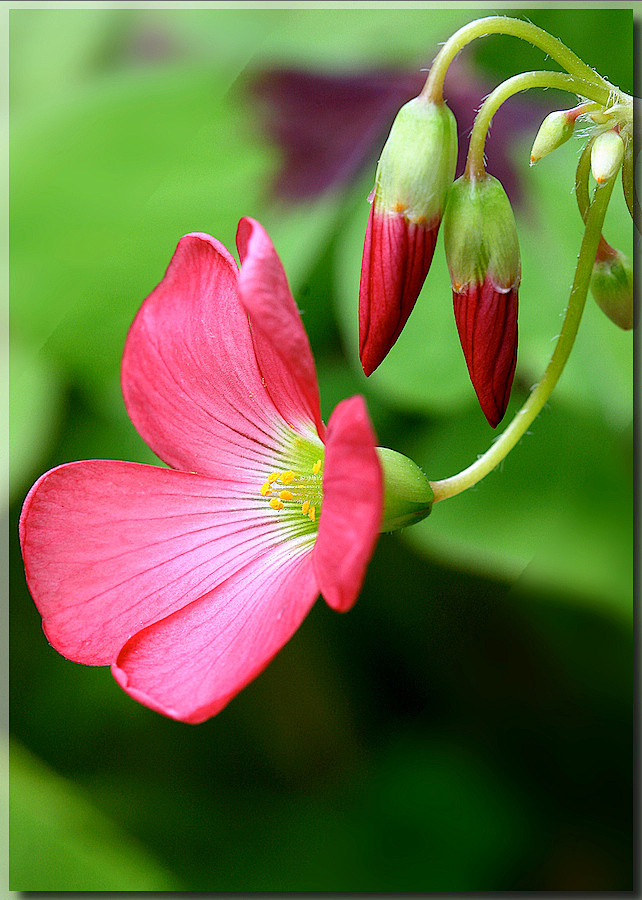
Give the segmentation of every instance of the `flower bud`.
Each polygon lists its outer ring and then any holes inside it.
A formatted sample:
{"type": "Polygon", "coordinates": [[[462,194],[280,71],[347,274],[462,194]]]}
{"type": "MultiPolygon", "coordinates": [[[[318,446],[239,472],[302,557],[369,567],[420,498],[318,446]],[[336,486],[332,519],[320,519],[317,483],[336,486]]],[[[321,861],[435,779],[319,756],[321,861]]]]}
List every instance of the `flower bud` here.
{"type": "Polygon", "coordinates": [[[575,124],[576,116],[572,115],[574,111],[555,111],[551,113],[543,120],[534,142],[531,150],[530,161],[532,165],[569,140],[573,133],[575,124]]]}
{"type": "Polygon", "coordinates": [[[594,299],[611,321],[624,330],[630,330],[633,326],[633,267],[630,259],[618,250],[611,247],[602,239],[594,265],[590,286],[594,299]]]}
{"type": "Polygon", "coordinates": [[[398,113],[378,164],[364,246],[359,294],[359,337],[360,357],[366,375],[370,374],[383,360],[399,336],[416,302],[431,263],[447,194],[454,177],[457,155],[457,132],[455,118],[446,105],[419,96],[405,104],[398,113]]]}
{"type": "Polygon", "coordinates": [[[596,182],[600,184],[611,179],[617,172],[622,164],[624,155],[624,144],[619,134],[614,129],[602,133],[595,138],[591,151],[591,171],[596,182]]]}
{"type": "Polygon", "coordinates": [[[473,179],[463,175],[452,186],[444,219],[444,240],[453,293],[453,303],[458,332],[472,383],[483,411],[490,425],[495,428],[504,416],[509,398],[516,364],[517,340],[518,289],[521,275],[521,266],[516,225],[510,203],[500,182],[491,176],[473,179]]]}
{"type": "Polygon", "coordinates": [[[430,514],[434,497],[433,491],[429,480],[419,467],[410,459],[395,451],[385,448],[378,447],[377,452],[384,479],[384,506],[380,531],[389,532],[416,523],[430,514]]]}

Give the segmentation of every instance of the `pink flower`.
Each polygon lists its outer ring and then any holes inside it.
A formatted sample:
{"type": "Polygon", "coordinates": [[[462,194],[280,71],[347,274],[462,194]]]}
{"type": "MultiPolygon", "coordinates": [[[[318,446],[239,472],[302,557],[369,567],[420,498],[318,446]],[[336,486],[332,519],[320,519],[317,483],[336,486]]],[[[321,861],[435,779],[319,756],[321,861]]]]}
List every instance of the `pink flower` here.
{"type": "Polygon", "coordinates": [[[155,453],[172,468],[103,460],[81,461],[60,466],[42,476],[29,492],[21,514],[20,537],[28,584],[50,643],[66,658],[89,665],[110,665],[115,679],[131,697],[171,718],[197,724],[217,713],[264,668],[298,628],[320,592],[334,610],[347,611],[357,598],[379,532],[383,505],[383,480],[373,432],[362,397],[352,397],[336,406],[326,429],[321,419],[316,374],[309,344],[279,259],[264,229],[252,219],[241,219],[236,237],[242,269],[220,243],[205,233],[182,237],[163,280],[143,304],[127,336],[122,368],[123,395],[132,422],[155,453]]]}

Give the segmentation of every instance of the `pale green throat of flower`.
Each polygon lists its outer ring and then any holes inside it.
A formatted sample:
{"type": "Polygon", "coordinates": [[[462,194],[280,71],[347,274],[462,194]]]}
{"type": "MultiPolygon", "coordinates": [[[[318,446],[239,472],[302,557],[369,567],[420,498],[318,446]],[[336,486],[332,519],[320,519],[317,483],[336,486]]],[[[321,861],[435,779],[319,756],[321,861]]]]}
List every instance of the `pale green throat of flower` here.
{"type": "Polygon", "coordinates": [[[265,504],[288,532],[288,536],[317,534],[323,496],[323,477],[324,449],[322,444],[311,441],[301,436],[293,437],[289,434],[284,441],[284,447],[274,461],[274,470],[265,473],[263,482],[258,487],[259,493],[265,504]]]}
{"type": "MultiPolygon", "coordinates": [[[[324,457],[323,448],[302,438],[297,438],[289,448],[290,452],[279,459],[279,463],[288,462],[267,475],[258,490],[265,503],[291,532],[298,535],[316,533],[321,515],[323,498],[323,473],[324,457]]],[[[415,463],[397,452],[384,448],[377,448],[377,453],[382,470],[384,482],[384,500],[380,532],[390,532],[419,521],[429,515],[432,507],[433,493],[428,479],[415,463]]]]}

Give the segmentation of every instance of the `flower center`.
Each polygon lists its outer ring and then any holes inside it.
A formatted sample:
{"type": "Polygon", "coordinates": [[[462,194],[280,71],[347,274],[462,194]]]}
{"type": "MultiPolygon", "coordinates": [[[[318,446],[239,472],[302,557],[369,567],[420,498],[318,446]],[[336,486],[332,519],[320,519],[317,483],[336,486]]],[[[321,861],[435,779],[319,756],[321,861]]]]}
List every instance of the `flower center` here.
{"type": "Polygon", "coordinates": [[[319,457],[306,472],[307,466],[301,471],[295,471],[291,469],[281,472],[273,472],[268,475],[267,479],[261,487],[260,492],[274,511],[288,517],[303,517],[315,526],[321,513],[322,495],[322,470],[323,462],[319,457]]]}

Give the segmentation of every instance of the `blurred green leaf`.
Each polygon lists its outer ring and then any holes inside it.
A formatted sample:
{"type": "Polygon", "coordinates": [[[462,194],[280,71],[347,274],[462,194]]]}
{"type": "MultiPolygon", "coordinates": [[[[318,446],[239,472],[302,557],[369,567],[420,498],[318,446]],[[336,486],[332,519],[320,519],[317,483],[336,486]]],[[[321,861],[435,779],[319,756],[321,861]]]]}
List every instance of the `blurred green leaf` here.
{"type": "Polygon", "coordinates": [[[9,392],[10,407],[9,412],[9,495],[13,500],[28,486],[26,482],[36,475],[41,462],[51,449],[54,435],[60,420],[61,410],[61,391],[55,371],[43,356],[28,349],[19,342],[13,341],[11,350],[9,392]]]}
{"type": "Polygon", "coordinates": [[[88,801],[80,790],[48,769],[45,765],[18,744],[13,742],[10,752],[11,889],[19,891],[174,891],[179,887],[171,875],[155,862],[135,840],[116,826],[88,801]]]}
{"type": "MultiPolygon", "coordinates": [[[[544,410],[503,464],[474,488],[435,505],[430,518],[403,532],[405,540],[436,559],[491,575],[516,579],[523,573],[525,583],[544,588],[555,587],[628,619],[632,613],[632,470],[630,432],[618,433],[606,428],[597,416],[581,415],[557,400],[544,410]]],[[[446,477],[474,461],[490,442],[489,428],[475,406],[454,420],[427,427],[422,435],[408,441],[407,452],[424,467],[431,480],[446,477]]],[[[516,410],[517,399],[509,409],[509,415],[516,410]]]]}
{"type": "Polygon", "coordinates": [[[96,385],[118,367],[125,333],[140,303],[163,275],[180,236],[190,231],[209,231],[232,248],[239,215],[256,213],[272,157],[247,131],[247,115],[236,102],[223,96],[233,76],[203,66],[168,72],[134,72],[111,79],[16,124],[12,138],[12,321],[16,333],[24,342],[46,347],[46,354],[70,373],[96,385]]]}
{"type": "Polygon", "coordinates": [[[76,84],[88,78],[99,68],[122,25],[128,21],[127,10],[104,7],[79,9],[41,8],[13,9],[9,12],[11,49],[10,58],[11,97],[14,114],[31,103],[44,106],[68,90],[74,90],[76,84]]]}
{"type": "MultiPolygon", "coordinates": [[[[247,18],[260,22],[262,39],[260,49],[263,60],[278,65],[283,64],[346,68],[369,65],[401,63],[407,65],[419,60],[429,63],[435,55],[438,45],[462,24],[474,17],[474,13],[460,10],[429,8],[403,9],[403,27],[399,27],[399,12],[392,8],[377,8],[375,15],[370,9],[342,9],[339,16],[334,8],[301,7],[297,8],[261,11],[257,20],[257,10],[237,12],[238,22],[229,40],[237,41],[249,26],[247,18]]],[[[220,14],[210,10],[191,10],[178,15],[166,14],[166,20],[182,34],[196,39],[201,48],[217,34],[220,14]]]]}

